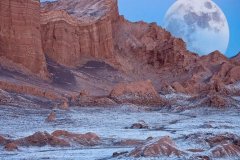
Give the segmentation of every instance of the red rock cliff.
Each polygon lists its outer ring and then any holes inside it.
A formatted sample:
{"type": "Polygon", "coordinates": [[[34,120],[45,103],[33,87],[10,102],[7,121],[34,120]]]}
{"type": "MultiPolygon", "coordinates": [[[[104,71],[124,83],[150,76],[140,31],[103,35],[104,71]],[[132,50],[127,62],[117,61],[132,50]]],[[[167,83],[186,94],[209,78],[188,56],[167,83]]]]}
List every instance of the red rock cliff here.
{"type": "Polygon", "coordinates": [[[1,0],[0,3],[0,57],[1,65],[15,70],[19,70],[24,72],[36,74],[42,78],[46,78],[47,76],[46,64],[45,57],[42,50],[41,38],[40,31],[40,4],[38,0],[1,0]]]}
{"type": "Polygon", "coordinates": [[[82,62],[84,58],[88,58],[107,59],[112,57],[114,50],[113,51],[112,24],[113,22],[118,16],[117,0],[84,0],[80,1],[72,0],[61,0],[53,3],[44,3],[42,9],[41,19],[42,39],[44,51],[47,55],[49,57],[59,63],[64,65],[73,67],[78,66],[82,62]]]}

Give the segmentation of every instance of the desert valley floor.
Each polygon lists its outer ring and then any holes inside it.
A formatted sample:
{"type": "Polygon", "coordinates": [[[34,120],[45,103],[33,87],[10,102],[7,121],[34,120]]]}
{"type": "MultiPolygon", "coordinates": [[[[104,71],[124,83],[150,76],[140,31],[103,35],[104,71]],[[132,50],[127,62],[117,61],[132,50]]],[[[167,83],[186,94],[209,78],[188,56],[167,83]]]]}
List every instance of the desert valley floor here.
{"type": "MultiPolygon", "coordinates": [[[[169,157],[143,158],[137,158],[145,160],[186,159],[195,160],[197,156],[209,156],[212,150],[206,140],[206,139],[213,136],[224,135],[239,134],[240,130],[240,108],[222,110],[204,107],[196,109],[188,109],[184,111],[176,109],[138,107],[133,105],[121,105],[123,106],[99,107],[74,107],[66,111],[57,109],[55,111],[56,115],[56,120],[50,123],[44,122],[51,110],[40,108],[32,108],[1,106],[0,114],[1,130],[1,134],[8,138],[15,139],[25,137],[39,131],[46,131],[50,133],[56,130],[64,130],[76,133],[84,133],[91,132],[95,133],[100,137],[100,141],[97,145],[91,146],[87,146],[75,145],[71,147],[52,147],[48,146],[38,147],[21,147],[18,151],[8,152],[0,148],[0,159],[63,159],[61,158],[72,159],[104,160],[113,159],[133,159],[126,154],[135,148],[136,144],[124,144],[124,141],[144,141],[149,137],[159,137],[170,136],[176,144],[177,148],[185,153],[179,157],[173,155],[169,157]],[[130,128],[133,124],[138,122],[147,125],[142,128],[130,128]],[[112,156],[115,153],[126,153],[116,157],[112,156]],[[201,151],[193,151],[194,149],[201,151]]],[[[239,159],[233,157],[227,159],[239,159]]]]}

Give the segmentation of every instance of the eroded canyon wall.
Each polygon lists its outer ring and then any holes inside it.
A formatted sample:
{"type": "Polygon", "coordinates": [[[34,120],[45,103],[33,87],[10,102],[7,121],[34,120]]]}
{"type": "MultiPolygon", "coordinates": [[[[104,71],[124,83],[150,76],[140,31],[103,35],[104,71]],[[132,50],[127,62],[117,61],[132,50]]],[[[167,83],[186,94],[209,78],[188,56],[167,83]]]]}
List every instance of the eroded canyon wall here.
{"type": "Polygon", "coordinates": [[[46,62],[45,57],[43,53],[41,40],[40,27],[40,4],[39,0],[1,0],[0,3],[0,55],[1,65],[8,68],[21,71],[27,73],[33,74],[45,79],[48,77],[46,66],[46,62]]]}
{"type": "Polygon", "coordinates": [[[112,57],[114,52],[113,44],[112,31],[112,24],[116,19],[120,15],[118,14],[117,1],[115,0],[85,0],[79,1],[69,0],[65,1],[61,0],[53,3],[46,3],[42,5],[41,22],[43,48],[46,55],[55,61],[63,65],[67,66],[74,67],[78,66],[82,62],[84,58],[95,58],[99,60],[103,59],[105,60],[112,57]]]}

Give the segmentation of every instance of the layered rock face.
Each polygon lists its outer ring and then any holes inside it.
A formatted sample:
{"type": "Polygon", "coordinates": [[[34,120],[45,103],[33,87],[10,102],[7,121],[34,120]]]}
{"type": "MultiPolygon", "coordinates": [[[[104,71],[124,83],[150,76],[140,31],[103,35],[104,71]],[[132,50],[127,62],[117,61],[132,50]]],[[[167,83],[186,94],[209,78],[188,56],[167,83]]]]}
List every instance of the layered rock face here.
{"type": "Polygon", "coordinates": [[[117,4],[116,0],[87,1],[65,0],[67,1],[59,0],[61,1],[50,3],[45,3],[42,5],[41,24],[44,50],[48,57],[61,64],[68,66],[75,67],[89,59],[93,58],[107,62],[116,68],[132,75],[135,80],[142,80],[146,77],[151,80],[158,91],[163,91],[165,87],[180,93],[196,94],[208,91],[215,90],[215,83],[222,84],[218,90],[224,90],[225,85],[234,83],[240,80],[239,74],[234,74],[239,72],[238,64],[232,61],[236,61],[236,57],[232,60],[228,59],[218,51],[216,51],[206,56],[200,57],[197,54],[189,52],[186,48],[186,44],[180,39],[173,37],[170,33],[158,26],[154,23],[150,24],[143,22],[132,23],[119,16],[117,4]]]}
{"type": "Polygon", "coordinates": [[[40,2],[37,0],[1,0],[0,3],[0,61],[2,66],[7,67],[13,69],[35,74],[43,78],[47,78],[47,74],[45,57],[43,53],[42,48],[40,30],[40,2]]]}
{"type": "Polygon", "coordinates": [[[85,0],[81,1],[71,0],[61,0],[53,3],[46,3],[42,5],[41,24],[43,48],[48,57],[61,64],[68,66],[75,67],[82,63],[84,58],[88,58],[107,59],[113,56],[112,24],[118,16],[117,0],[85,0]]]}

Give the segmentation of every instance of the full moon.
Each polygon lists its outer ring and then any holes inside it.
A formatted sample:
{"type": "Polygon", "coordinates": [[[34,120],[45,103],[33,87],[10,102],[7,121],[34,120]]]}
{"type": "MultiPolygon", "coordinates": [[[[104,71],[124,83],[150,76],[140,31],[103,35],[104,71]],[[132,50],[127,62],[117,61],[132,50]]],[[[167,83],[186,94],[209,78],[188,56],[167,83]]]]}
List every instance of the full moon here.
{"type": "Polygon", "coordinates": [[[228,23],[226,18],[222,10],[211,0],[177,0],[169,9],[166,14],[164,20],[164,25],[165,29],[172,33],[172,35],[176,37],[181,38],[186,42],[188,50],[197,53],[201,55],[205,55],[210,53],[216,50],[218,50],[223,53],[225,53],[227,49],[229,41],[230,36],[228,23]]]}

